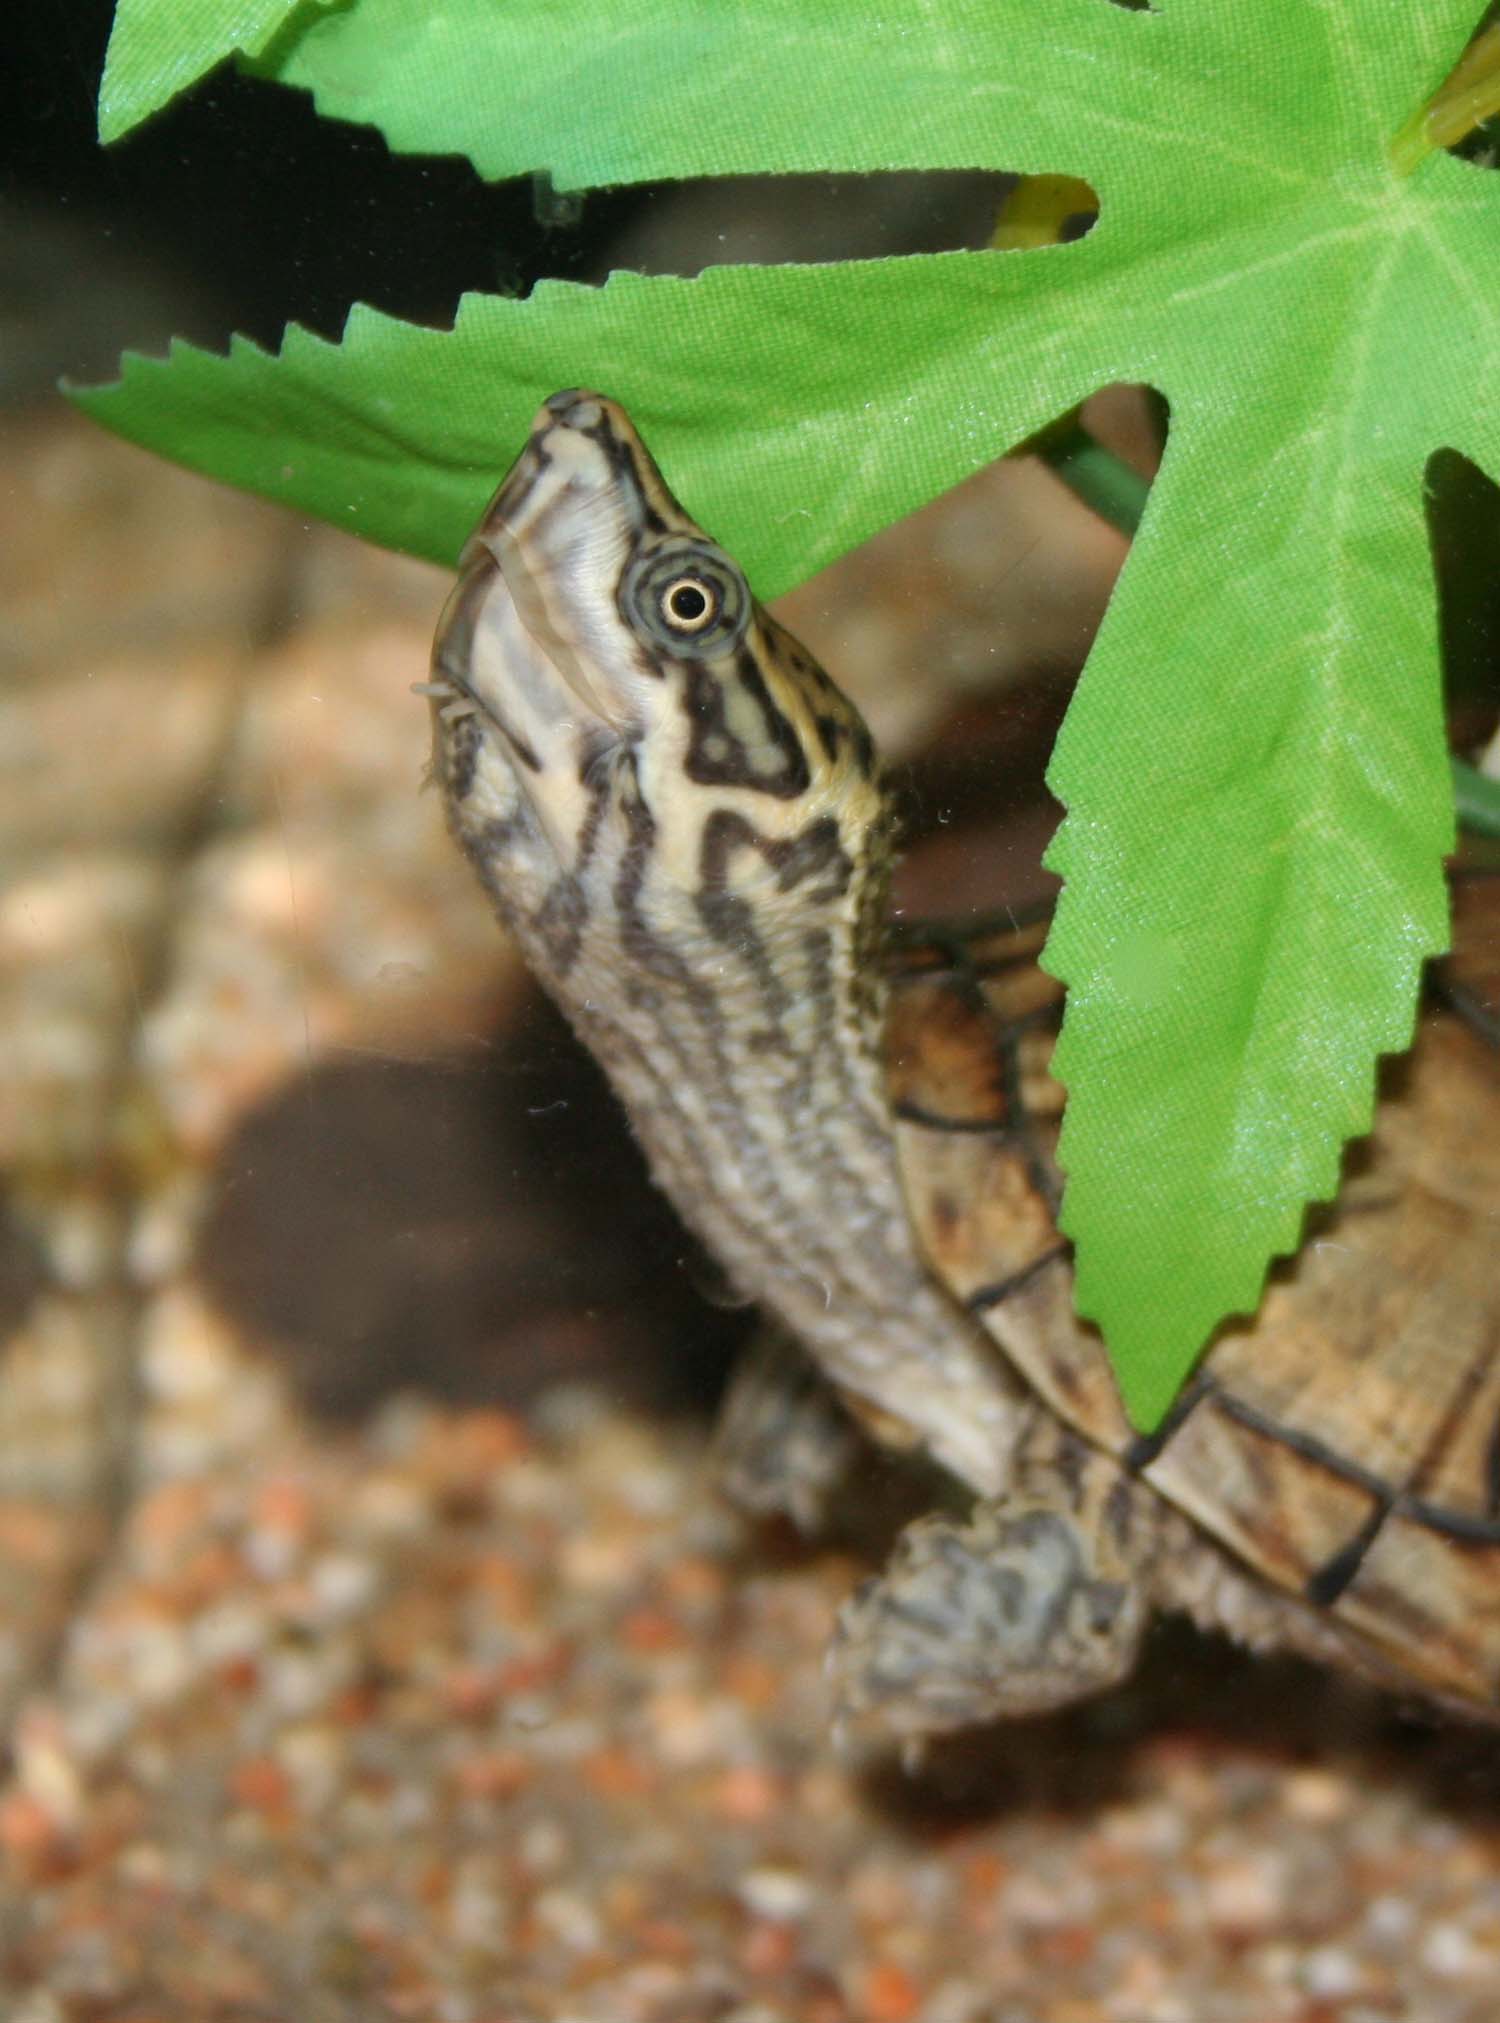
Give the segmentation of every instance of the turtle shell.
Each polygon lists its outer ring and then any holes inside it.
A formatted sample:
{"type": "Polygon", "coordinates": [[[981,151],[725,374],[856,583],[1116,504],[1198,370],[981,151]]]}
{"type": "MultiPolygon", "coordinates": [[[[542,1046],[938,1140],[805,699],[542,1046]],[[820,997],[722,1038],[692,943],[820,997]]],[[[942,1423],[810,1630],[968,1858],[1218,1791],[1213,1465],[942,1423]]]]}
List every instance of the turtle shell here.
{"type": "Polygon", "coordinates": [[[1063,1184],[1055,1153],[1064,1095],[1048,1068],[1062,1009],[1062,988],[1038,967],[1046,919],[961,935],[906,934],[893,949],[887,1059],[905,1187],[917,1236],[937,1273],[981,1321],[1046,1405],[1151,1485],[1272,1584],[1323,1609],[1436,1693],[1493,1704],[1500,1695],[1500,1277],[1492,1247],[1500,1213],[1500,989],[1491,952],[1500,947],[1500,877],[1455,878],[1455,954],[1434,970],[1412,1053],[1384,1064],[1373,1133],[1350,1147],[1337,1203],[1311,1211],[1301,1252],[1275,1267],[1255,1318],[1222,1328],[1161,1429],[1143,1438],[1128,1425],[1097,1329],[1074,1316],[1072,1255],[1055,1222],[1063,1184]]]}

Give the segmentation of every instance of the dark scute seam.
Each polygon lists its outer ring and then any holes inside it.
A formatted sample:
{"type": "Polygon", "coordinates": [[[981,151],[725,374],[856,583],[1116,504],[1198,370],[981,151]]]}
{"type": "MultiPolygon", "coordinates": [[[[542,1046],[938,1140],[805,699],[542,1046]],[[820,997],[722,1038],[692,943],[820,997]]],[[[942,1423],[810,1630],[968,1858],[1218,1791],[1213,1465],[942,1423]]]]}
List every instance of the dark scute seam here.
{"type": "Polygon", "coordinates": [[[902,1099],[893,1105],[893,1114],[901,1121],[945,1134],[992,1137],[997,1143],[1005,1143],[1017,1134],[1015,1124],[999,1124],[990,1119],[955,1118],[938,1114],[909,1099],[902,1099]]]}
{"type": "Polygon", "coordinates": [[[967,1296],[965,1303],[974,1313],[983,1313],[1001,1304],[1051,1265],[1066,1259],[1069,1254],[1069,1246],[1062,1242],[1005,1279],[992,1283],[967,1296]]]}
{"type": "Polygon", "coordinates": [[[1202,1400],[1215,1392],[1217,1387],[1206,1377],[1200,1377],[1188,1386],[1178,1397],[1159,1426],[1152,1432],[1137,1435],[1125,1451],[1123,1458],[1125,1466],[1135,1472],[1141,1471],[1155,1461],[1202,1400]]]}
{"type": "Polygon", "coordinates": [[[1472,1518],[1445,1506],[1435,1505],[1420,1497],[1404,1496],[1396,1499],[1392,1506],[1397,1512],[1458,1543],[1486,1546],[1500,1546],[1500,1520],[1487,1518],[1472,1518]]]}
{"type": "Polygon", "coordinates": [[[1310,1575],[1305,1584],[1304,1592],[1309,1602],[1322,1607],[1330,1607],[1339,1600],[1356,1576],[1390,1511],[1389,1503],[1377,1503],[1359,1530],[1310,1575]]]}
{"type": "Polygon", "coordinates": [[[1411,1519],[1444,1536],[1467,1544],[1500,1545],[1500,1519],[1480,1518],[1429,1501],[1403,1488],[1396,1488],[1379,1475],[1351,1461],[1314,1436],[1285,1425],[1216,1386],[1217,1401],[1226,1414],[1255,1431],[1279,1442],[1362,1490],[1391,1511],[1411,1519]]]}
{"type": "Polygon", "coordinates": [[[1228,1391],[1218,1389],[1216,1402],[1226,1415],[1249,1429],[1281,1443],[1308,1460],[1314,1462],[1365,1491],[1378,1501],[1391,1502],[1399,1492],[1383,1478],[1349,1460],[1317,1437],[1283,1423],[1228,1391]]]}
{"type": "MultiPolygon", "coordinates": [[[[1025,1104],[1018,1038],[1034,1021],[1005,1023],[999,1019],[970,960],[967,945],[958,949],[958,986],[974,1012],[988,1030],[998,1060],[1002,1093],[1007,1115],[1016,1121],[1014,1127],[1032,1186],[1041,1200],[1045,1202],[1054,1221],[1059,1213],[1062,1191],[1061,1183],[1037,1140],[1035,1124],[1025,1104]]],[[[1061,1006],[1044,1008],[1054,1022],[1060,1020],[1061,1006]]]]}

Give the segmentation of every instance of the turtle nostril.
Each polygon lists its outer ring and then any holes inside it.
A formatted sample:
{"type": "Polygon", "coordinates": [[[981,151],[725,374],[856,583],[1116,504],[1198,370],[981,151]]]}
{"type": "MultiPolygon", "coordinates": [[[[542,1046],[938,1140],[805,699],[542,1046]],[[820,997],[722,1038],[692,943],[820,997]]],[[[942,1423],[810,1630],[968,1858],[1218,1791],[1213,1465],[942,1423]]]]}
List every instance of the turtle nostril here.
{"type": "Polygon", "coordinates": [[[585,390],[575,388],[558,391],[545,402],[543,410],[556,421],[578,428],[596,428],[602,420],[602,413],[597,396],[585,390]]]}

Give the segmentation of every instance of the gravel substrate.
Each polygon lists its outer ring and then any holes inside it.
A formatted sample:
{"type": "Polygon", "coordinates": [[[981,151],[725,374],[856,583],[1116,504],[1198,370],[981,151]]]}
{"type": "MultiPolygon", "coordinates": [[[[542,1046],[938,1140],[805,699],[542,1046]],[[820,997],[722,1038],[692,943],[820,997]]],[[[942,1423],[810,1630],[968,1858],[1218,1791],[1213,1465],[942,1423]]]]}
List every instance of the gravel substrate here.
{"type": "Polygon", "coordinates": [[[110,1570],[74,1621],[55,1688],[26,1707],[0,1809],[0,1996],[13,2023],[314,2023],[393,2018],[454,2023],[1252,2023],[1482,2023],[1500,2003],[1500,1839],[1483,1741],[1400,1727],[1378,1704],[1300,1668],[1260,1668],[1210,1644],[1169,1638],[1136,1694],[1094,1713],[948,1746],[919,1773],[840,1762],[827,1733],[820,1658],[836,1604],[862,1566],[853,1550],[804,1550],[744,1529],[709,1489],[701,1435],[621,1416],[588,1391],[544,1398],[533,1433],[505,1415],[392,1404],[362,1437],[277,1444],[210,1479],[164,1484],[137,1505],[110,1570]]]}

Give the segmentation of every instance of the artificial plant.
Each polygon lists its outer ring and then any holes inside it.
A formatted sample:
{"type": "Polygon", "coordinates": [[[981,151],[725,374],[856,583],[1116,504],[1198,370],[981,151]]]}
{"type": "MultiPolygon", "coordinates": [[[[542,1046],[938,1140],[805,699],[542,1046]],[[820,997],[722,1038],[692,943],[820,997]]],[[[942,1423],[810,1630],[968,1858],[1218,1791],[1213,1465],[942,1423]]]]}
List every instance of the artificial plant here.
{"type": "Polygon", "coordinates": [[[451,330],[421,329],[357,305],[338,345],[291,328],[277,357],[239,339],[224,357],[177,345],[166,361],[127,357],[118,385],[75,395],[92,414],[135,440],[377,541],[450,562],[542,398],[560,384],[599,383],[626,403],[687,504],[772,596],[1115,380],[1149,382],[1170,403],[1170,440],[1145,518],[1059,739],[1049,780],[1067,811],[1049,860],[1066,881],[1045,961],[1070,987],[1057,1069],[1068,1088],[1063,1224],[1077,1244],[1079,1308],[1101,1323],[1136,1422],[1155,1422],[1221,1316],[1254,1309],[1270,1258],[1296,1248],[1304,1204],[1335,1192],[1343,1143],[1369,1126],[1377,1057],[1409,1043],[1422,960],[1446,943],[1442,861],[1454,834],[1423,480],[1434,451],[1453,449],[1500,478],[1500,177],[1435,148],[1424,108],[1475,29],[1474,0],[1164,0],[1147,12],[1096,0],[941,0],[859,16],[840,0],[570,0],[121,0],[101,97],[101,133],[114,139],[227,54],[407,150],[465,152],[486,178],[545,171],[562,188],[735,173],[977,166],[1086,179],[1100,217],[1076,244],[799,267],[722,266],[690,281],[616,274],[603,289],[542,281],[525,300],[468,295],[451,330]]]}

